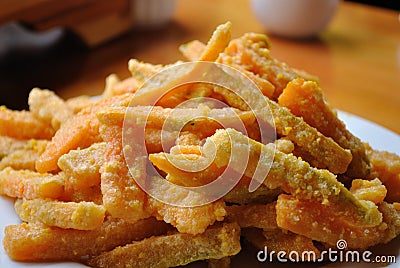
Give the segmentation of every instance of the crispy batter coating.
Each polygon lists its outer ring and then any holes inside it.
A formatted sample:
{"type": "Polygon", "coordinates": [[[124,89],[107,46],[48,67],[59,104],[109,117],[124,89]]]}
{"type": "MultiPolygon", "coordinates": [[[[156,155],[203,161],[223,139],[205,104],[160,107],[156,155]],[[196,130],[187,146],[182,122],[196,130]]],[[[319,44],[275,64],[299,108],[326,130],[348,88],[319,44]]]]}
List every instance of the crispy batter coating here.
{"type": "Polygon", "coordinates": [[[255,141],[232,129],[219,130],[210,138],[217,147],[217,159],[221,165],[227,165],[230,156],[231,146],[231,139],[234,146],[249,146],[250,151],[247,168],[245,174],[251,178],[257,165],[268,165],[268,161],[273,157],[273,162],[269,171],[263,183],[268,187],[273,189],[278,187],[287,192],[305,199],[312,199],[327,206],[334,206],[337,211],[341,213],[350,214],[354,216],[354,221],[361,225],[370,226],[375,226],[381,223],[381,215],[377,208],[368,206],[358,200],[337,180],[335,175],[326,170],[322,170],[313,168],[306,162],[292,155],[288,155],[274,150],[273,144],[264,145],[255,141]],[[225,152],[219,154],[218,152],[225,152]]]}
{"type": "Polygon", "coordinates": [[[300,76],[300,74],[286,64],[272,57],[270,53],[270,42],[267,36],[261,34],[251,33],[247,33],[242,36],[231,41],[229,45],[222,54],[221,53],[217,61],[218,62],[226,64],[243,71],[262,88],[261,89],[265,96],[275,99],[278,97],[286,86],[288,82],[300,76]]]}
{"type": "Polygon", "coordinates": [[[50,124],[55,130],[59,129],[61,125],[73,115],[73,111],[66,103],[66,102],[59,97],[53,92],[49,90],[42,90],[38,88],[33,88],[30,93],[28,100],[29,108],[30,112],[39,119],[46,123],[50,124]]]}
{"type": "MultiPolygon", "coordinates": [[[[182,207],[170,205],[156,200],[157,199],[149,198],[148,204],[149,208],[148,208],[157,219],[162,220],[176,227],[179,232],[191,234],[201,234],[211,225],[218,221],[222,221],[226,215],[225,204],[223,201],[215,201],[212,203],[200,206],[190,207],[182,207]]],[[[167,198],[168,193],[165,193],[165,197],[167,198]]],[[[176,195],[176,192],[171,193],[176,195]]]]}
{"type": "Polygon", "coordinates": [[[30,140],[22,140],[13,138],[6,136],[0,136],[0,160],[4,157],[10,154],[15,151],[19,150],[24,149],[29,141],[30,140]]]}
{"type": "Polygon", "coordinates": [[[61,197],[64,193],[64,187],[65,181],[63,176],[58,174],[57,175],[49,174],[43,174],[32,171],[26,170],[13,170],[10,166],[0,171],[0,194],[9,196],[10,197],[24,198],[28,199],[43,198],[51,198],[55,199],[61,197]]]}
{"type": "Polygon", "coordinates": [[[352,155],[352,160],[349,165],[346,173],[349,177],[366,178],[369,173],[369,160],[366,154],[366,148],[359,138],[355,137],[346,127],[344,123],[338,118],[336,113],[326,101],[321,88],[316,82],[306,80],[299,78],[288,83],[283,92],[278,99],[280,105],[288,108],[295,115],[303,118],[305,122],[316,128],[325,136],[330,137],[342,147],[351,151],[352,155]]]}
{"type": "Polygon", "coordinates": [[[301,118],[294,115],[286,108],[280,106],[275,102],[265,97],[258,91],[250,90],[248,83],[240,77],[233,77],[228,80],[221,73],[230,71],[219,67],[214,67],[215,78],[218,83],[222,83],[230,88],[235,89],[235,93],[227,89],[223,89],[219,92],[230,106],[240,109],[248,110],[251,109],[258,118],[275,128],[277,134],[290,140],[296,145],[309,152],[312,157],[318,161],[318,168],[326,168],[336,174],[345,173],[352,158],[351,152],[340,147],[336,142],[320,133],[319,131],[308,124],[301,118]],[[241,97],[246,99],[245,104],[241,97]]]}
{"type": "Polygon", "coordinates": [[[9,256],[14,260],[19,261],[51,261],[70,260],[81,261],[88,256],[95,256],[119,246],[149,237],[155,235],[161,235],[172,229],[166,222],[157,221],[153,218],[144,219],[134,223],[129,223],[123,220],[109,217],[99,229],[85,231],[70,229],[63,229],[55,227],[50,227],[35,223],[24,223],[17,225],[10,225],[5,228],[5,236],[3,242],[4,248],[9,256]]]}
{"type": "MultiPolygon", "coordinates": [[[[125,160],[122,149],[122,121],[119,113],[98,112],[98,116],[100,123],[100,131],[102,139],[106,142],[107,146],[106,145],[105,161],[100,170],[101,176],[101,188],[103,196],[103,203],[108,212],[114,216],[132,222],[151,216],[145,210],[144,206],[146,198],[146,194],[137,184],[135,180],[131,175],[125,160]]],[[[145,170],[145,162],[139,160],[136,164],[140,166],[140,170],[145,170]]]]}
{"type": "Polygon", "coordinates": [[[238,225],[234,223],[226,223],[221,226],[211,227],[201,234],[197,235],[193,235],[178,233],[170,234],[165,236],[153,237],[121,247],[119,247],[109,252],[104,253],[99,256],[92,259],[87,262],[93,267],[166,267],[171,267],[184,265],[199,260],[210,259],[217,259],[237,254],[241,250],[240,241],[240,229],[238,225]]]}
{"type": "Polygon", "coordinates": [[[99,122],[96,116],[97,112],[113,104],[125,104],[129,103],[130,95],[124,95],[119,95],[111,98],[101,99],[82,110],[76,115],[68,119],[55,134],[51,141],[47,146],[46,149],[36,162],[36,170],[42,173],[58,171],[59,169],[57,165],[58,159],[63,155],[74,149],[81,148],[87,148],[93,143],[101,141],[99,133],[99,122]]]}
{"type": "Polygon", "coordinates": [[[42,121],[36,117],[30,112],[26,111],[16,111],[10,110],[3,106],[0,106],[0,136],[6,136],[11,137],[17,139],[51,139],[55,132],[51,125],[47,123],[42,121]]]}
{"type": "MultiPolygon", "coordinates": [[[[297,199],[296,197],[285,195],[280,195],[278,199],[276,210],[277,210],[277,222],[279,227],[286,229],[298,234],[301,234],[314,240],[321,241],[333,246],[336,244],[339,239],[347,240],[348,248],[359,249],[364,249],[380,243],[385,243],[391,240],[400,233],[400,212],[394,205],[383,202],[379,206],[379,210],[383,215],[383,219],[381,223],[375,226],[370,227],[356,224],[351,220],[352,216],[347,213],[342,215],[334,206],[326,206],[314,200],[297,199]]],[[[374,206],[373,202],[364,201],[367,205],[374,206]]]]}
{"type": "Polygon", "coordinates": [[[370,159],[371,165],[371,173],[369,179],[379,178],[381,182],[385,185],[387,190],[386,201],[391,203],[394,202],[400,202],[400,156],[395,154],[384,151],[376,150],[372,149],[369,145],[366,145],[368,149],[367,153],[370,159]]]}
{"type": "Polygon", "coordinates": [[[383,202],[385,198],[387,193],[387,189],[386,188],[378,178],[377,178],[373,180],[369,180],[357,179],[353,180],[351,185],[350,192],[357,198],[361,200],[367,200],[372,202],[376,204],[383,202]]]}
{"type": "Polygon", "coordinates": [[[35,163],[36,161],[45,149],[47,145],[48,141],[46,140],[38,140],[30,139],[32,140],[27,140],[25,145],[23,148],[15,150],[10,153],[4,157],[0,161],[0,170],[5,168],[10,167],[16,170],[30,170],[35,171],[35,163]]]}
{"type": "Polygon", "coordinates": [[[76,190],[88,188],[93,186],[100,185],[100,168],[104,162],[104,157],[106,150],[106,143],[102,142],[100,143],[94,143],[89,147],[85,149],[80,149],[72,150],[66,154],[61,156],[58,161],[58,165],[65,174],[67,180],[66,184],[76,190]]]}
{"type": "Polygon", "coordinates": [[[120,80],[116,74],[110,74],[106,79],[106,83],[104,91],[102,95],[102,96],[107,98],[113,96],[120,95],[128,93],[135,93],[139,88],[142,82],[139,81],[133,77],[129,77],[123,80],[120,80]]]}
{"type": "Polygon", "coordinates": [[[90,202],[64,202],[45,199],[24,200],[20,199],[15,202],[15,209],[20,219],[26,222],[40,222],[48,226],[54,226],[66,229],[70,228],[78,230],[92,230],[101,227],[105,216],[105,210],[103,206],[90,202]]]}
{"type": "Polygon", "coordinates": [[[277,202],[270,202],[272,203],[264,204],[240,205],[227,206],[227,213],[228,211],[227,219],[231,221],[237,222],[241,228],[245,228],[252,227],[258,228],[266,230],[274,230],[278,229],[276,221],[276,211],[275,207],[277,202]]]}

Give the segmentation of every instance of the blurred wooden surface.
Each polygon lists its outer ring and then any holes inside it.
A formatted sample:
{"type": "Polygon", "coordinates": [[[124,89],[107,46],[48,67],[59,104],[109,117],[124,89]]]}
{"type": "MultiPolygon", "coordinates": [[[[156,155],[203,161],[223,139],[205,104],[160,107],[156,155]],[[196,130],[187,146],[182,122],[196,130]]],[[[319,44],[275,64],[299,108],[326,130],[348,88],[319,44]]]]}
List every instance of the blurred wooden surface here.
{"type": "MultiPolygon", "coordinates": [[[[327,29],[316,38],[308,40],[293,40],[270,36],[272,47],[271,53],[277,58],[292,66],[319,76],[321,84],[331,105],[339,109],[355,114],[384,126],[400,134],[400,25],[398,12],[347,2],[342,2],[334,19],[327,29]]],[[[217,25],[229,20],[233,23],[233,37],[237,37],[246,32],[268,32],[254,18],[249,5],[249,1],[213,0],[192,1],[178,0],[176,10],[172,23],[161,29],[143,30],[137,29],[93,50],[86,51],[76,50],[65,56],[60,52],[48,57],[58,59],[53,63],[36,63],[41,71],[37,71],[36,76],[30,75],[32,85],[55,90],[63,97],[67,98],[83,94],[93,95],[100,94],[104,87],[104,78],[114,72],[122,78],[129,76],[126,64],[131,57],[153,63],[169,63],[183,59],[178,50],[180,44],[196,39],[206,42],[217,25]]],[[[27,73],[12,74],[8,71],[7,79],[13,76],[23,80],[27,73]]],[[[8,79],[6,85],[13,85],[8,79]]]]}
{"type": "Polygon", "coordinates": [[[80,36],[88,46],[94,46],[126,31],[132,26],[132,20],[130,15],[129,6],[129,0],[78,0],[70,1],[48,0],[2,0],[0,3],[0,24],[12,21],[20,22],[38,31],[42,31],[51,29],[55,27],[64,27],[70,29],[80,36]],[[104,31],[105,25],[113,25],[104,31]]]}

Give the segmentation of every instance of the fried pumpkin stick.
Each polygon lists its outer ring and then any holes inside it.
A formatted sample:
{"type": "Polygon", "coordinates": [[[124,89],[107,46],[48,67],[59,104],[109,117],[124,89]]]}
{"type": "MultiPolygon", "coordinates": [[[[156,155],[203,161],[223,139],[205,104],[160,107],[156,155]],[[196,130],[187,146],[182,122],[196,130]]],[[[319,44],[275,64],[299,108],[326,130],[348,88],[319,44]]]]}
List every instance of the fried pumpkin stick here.
{"type": "MultiPolygon", "coordinates": [[[[231,146],[248,147],[249,153],[249,159],[244,159],[240,160],[240,156],[236,156],[236,161],[248,161],[248,165],[244,171],[244,175],[252,178],[255,173],[257,166],[264,166],[269,165],[268,159],[274,158],[269,171],[265,178],[258,178],[258,180],[262,179],[264,184],[271,189],[279,188],[300,198],[307,199],[315,199],[324,206],[334,208],[338,215],[345,217],[347,221],[352,222],[361,226],[375,226],[381,222],[382,216],[376,206],[370,206],[370,204],[355,198],[354,195],[337,180],[335,175],[326,170],[322,170],[313,168],[307,163],[290,154],[289,155],[278,151],[275,152],[273,144],[264,145],[260,143],[250,139],[238,131],[231,129],[225,130],[217,130],[216,134],[207,139],[203,149],[206,157],[213,154],[206,151],[210,143],[215,147],[215,155],[213,161],[218,167],[225,167],[229,165],[235,170],[235,163],[230,163],[231,146]]],[[[166,156],[165,153],[153,154],[150,158],[157,166],[165,162],[163,158],[170,159],[175,155],[166,156]]],[[[161,165],[160,168],[170,172],[174,176],[174,169],[167,165],[161,165]]],[[[209,172],[206,168],[203,172],[209,172]]],[[[241,169],[236,172],[243,172],[241,169]]]]}
{"type": "Polygon", "coordinates": [[[356,137],[348,131],[344,123],[340,120],[324,98],[322,90],[317,83],[298,78],[288,83],[282,94],[278,97],[278,103],[282,106],[287,107],[295,115],[303,118],[305,122],[318,129],[325,136],[330,137],[342,147],[351,151],[353,157],[346,173],[349,177],[366,178],[369,173],[369,161],[366,152],[366,148],[359,138],[356,137]]]}
{"type": "Polygon", "coordinates": [[[31,113],[27,111],[15,111],[7,109],[5,106],[0,106],[0,136],[6,136],[11,137],[17,139],[51,139],[55,132],[51,125],[42,121],[36,117],[31,113]]]}
{"type": "Polygon", "coordinates": [[[93,202],[64,202],[47,199],[42,199],[26,200],[18,199],[15,204],[15,209],[20,219],[26,222],[40,222],[46,225],[60,227],[65,229],[70,228],[80,230],[92,230],[101,227],[106,212],[103,206],[94,204],[93,202]]]}
{"type": "Polygon", "coordinates": [[[104,253],[88,261],[90,266],[95,267],[152,267],[156,268],[182,266],[195,261],[209,259],[219,259],[224,257],[236,255],[241,250],[240,241],[240,227],[235,223],[225,223],[221,226],[215,226],[211,227],[201,234],[197,235],[193,235],[178,233],[169,234],[164,236],[148,238],[122,247],[118,247],[112,251],[104,253]]]}
{"type": "MultiPolygon", "coordinates": [[[[273,162],[269,171],[263,183],[273,189],[279,187],[286,192],[290,193],[295,196],[307,200],[312,199],[320,203],[324,206],[334,208],[338,215],[346,216],[347,220],[363,226],[375,226],[381,223],[382,219],[382,215],[375,205],[371,206],[364,202],[355,198],[354,195],[337,180],[335,175],[327,170],[323,170],[310,167],[308,163],[292,155],[288,155],[274,150],[273,144],[264,145],[249,138],[236,130],[231,129],[217,130],[216,134],[209,138],[216,148],[217,154],[215,162],[219,165],[228,165],[232,143],[235,146],[248,146],[250,151],[248,163],[255,163],[260,166],[268,165],[268,159],[273,158],[273,162]]],[[[255,165],[249,165],[244,174],[252,178],[255,171],[255,165]]]]}
{"type": "Polygon", "coordinates": [[[293,196],[285,195],[280,195],[277,204],[277,222],[280,227],[291,231],[334,246],[340,238],[347,241],[348,248],[365,249],[371,246],[382,243],[386,243],[396,237],[400,232],[400,227],[399,223],[400,217],[400,209],[398,204],[389,204],[385,202],[378,205],[379,209],[383,214],[383,218],[382,222],[375,226],[366,226],[360,225],[350,220],[351,215],[338,215],[336,208],[330,206],[326,206],[314,200],[299,199],[293,196]]]}
{"type": "Polygon", "coordinates": [[[63,176],[59,174],[55,175],[51,174],[41,174],[33,171],[25,170],[14,170],[8,167],[0,171],[0,194],[9,196],[10,197],[24,198],[28,199],[43,198],[52,198],[56,199],[61,197],[64,193],[64,188],[65,180],[63,176]]]}
{"type": "Polygon", "coordinates": [[[162,221],[158,221],[153,218],[144,219],[134,223],[129,223],[123,220],[108,217],[100,227],[94,230],[84,230],[64,229],[56,227],[50,227],[36,223],[22,223],[18,225],[9,225],[4,229],[5,234],[3,242],[4,248],[7,253],[13,260],[20,261],[54,261],[67,260],[82,261],[84,257],[98,255],[105,251],[111,250],[117,246],[124,245],[133,241],[141,240],[147,237],[164,234],[168,231],[172,230],[171,226],[162,221]]]}
{"type": "Polygon", "coordinates": [[[87,148],[93,143],[101,141],[99,133],[99,123],[96,114],[99,111],[112,104],[129,102],[130,94],[126,94],[120,95],[111,98],[101,99],[95,102],[82,110],[77,114],[71,117],[63,123],[52,139],[47,145],[45,150],[36,162],[35,166],[37,171],[42,173],[58,171],[59,169],[57,163],[59,158],[71,150],[79,148],[87,148]]]}
{"type": "Polygon", "coordinates": [[[238,109],[251,110],[258,118],[272,126],[275,126],[277,134],[284,136],[309,153],[313,158],[318,160],[318,167],[327,169],[336,174],[340,174],[345,173],[352,158],[351,152],[342,148],[335,142],[331,138],[327,138],[316,129],[307,124],[302,118],[294,116],[288,109],[280,106],[275,102],[262,95],[260,91],[250,89],[255,87],[244,75],[237,77],[237,72],[227,66],[209,63],[210,64],[200,63],[186,64],[174,70],[174,77],[169,73],[162,73],[144,85],[132,98],[132,104],[139,105],[147,105],[150,103],[155,103],[157,99],[175,85],[190,82],[199,77],[220,85],[224,85],[226,87],[217,87],[220,89],[219,94],[224,97],[226,102],[231,106],[238,109]]]}
{"type": "MultiPolygon", "coordinates": [[[[193,207],[179,207],[167,204],[159,201],[154,198],[146,196],[146,194],[139,186],[136,181],[147,176],[146,167],[146,158],[139,154],[144,150],[140,146],[144,145],[140,138],[140,131],[134,131],[130,129],[132,136],[129,143],[124,145],[124,154],[122,151],[122,125],[127,117],[130,122],[136,122],[136,114],[129,109],[139,109],[134,107],[127,109],[120,107],[111,107],[98,113],[101,124],[100,132],[107,143],[108,151],[106,155],[107,160],[101,171],[101,184],[103,196],[103,203],[106,208],[113,216],[122,218],[132,222],[142,217],[155,216],[159,219],[172,224],[181,232],[195,234],[204,232],[207,227],[217,221],[222,221],[226,213],[224,209],[224,201],[218,201],[208,205],[193,207]],[[133,161],[128,169],[126,161],[128,154],[128,159],[134,157],[133,161]]],[[[175,198],[179,199],[190,198],[180,191],[175,191],[169,192],[165,189],[163,184],[155,184],[160,195],[166,198],[175,198]]],[[[133,129],[136,125],[134,124],[128,124],[133,129]]]]}

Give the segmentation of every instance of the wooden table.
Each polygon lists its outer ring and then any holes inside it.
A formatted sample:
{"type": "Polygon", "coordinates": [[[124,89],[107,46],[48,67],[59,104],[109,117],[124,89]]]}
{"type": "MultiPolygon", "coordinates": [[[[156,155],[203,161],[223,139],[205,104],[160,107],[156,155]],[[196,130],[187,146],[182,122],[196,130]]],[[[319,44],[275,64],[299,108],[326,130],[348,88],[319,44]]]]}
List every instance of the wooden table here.
{"type": "MultiPolygon", "coordinates": [[[[337,108],[360,116],[382,125],[400,134],[400,24],[397,12],[348,2],[342,2],[334,19],[327,30],[317,38],[310,40],[293,40],[270,36],[272,43],[272,54],[289,65],[319,76],[321,84],[331,105],[337,108]]],[[[111,73],[117,73],[121,78],[128,77],[127,63],[130,57],[153,63],[170,63],[183,58],[178,51],[178,45],[196,39],[206,42],[217,25],[229,20],[233,23],[233,37],[237,37],[246,32],[267,32],[254,18],[247,0],[232,1],[228,0],[203,0],[199,1],[177,0],[176,12],[172,22],[163,29],[143,30],[135,30],[115,40],[90,51],[72,56],[43,71],[51,72],[44,84],[37,80],[32,86],[50,87],[66,98],[83,94],[96,95],[103,91],[105,77],[111,73]]]]}

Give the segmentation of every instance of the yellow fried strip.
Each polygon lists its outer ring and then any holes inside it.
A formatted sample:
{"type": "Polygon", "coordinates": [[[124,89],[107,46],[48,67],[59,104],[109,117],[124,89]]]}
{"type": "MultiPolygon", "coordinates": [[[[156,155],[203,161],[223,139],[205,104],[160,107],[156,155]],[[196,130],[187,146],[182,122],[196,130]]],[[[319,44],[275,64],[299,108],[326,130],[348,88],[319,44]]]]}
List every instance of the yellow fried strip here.
{"type": "Polygon", "coordinates": [[[164,236],[154,237],[130,244],[123,247],[119,247],[109,252],[104,253],[88,261],[90,266],[97,267],[171,267],[183,265],[199,260],[211,259],[217,259],[237,254],[240,250],[240,229],[237,224],[232,223],[230,224],[226,223],[219,227],[212,227],[206,230],[203,234],[197,235],[193,235],[177,233],[164,236]]]}
{"type": "Polygon", "coordinates": [[[55,199],[61,197],[64,193],[64,177],[59,175],[43,174],[31,171],[25,170],[14,170],[8,167],[0,171],[0,194],[5,195],[12,197],[31,199],[40,198],[51,198],[55,199]]]}
{"type": "Polygon", "coordinates": [[[206,44],[205,44],[198,40],[194,40],[180,46],[179,47],[179,51],[190,61],[194,61],[199,60],[206,48],[206,44]]]}
{"type": "Polygon", "coordinates": [[[317,163],[319,168],[326,168],[336,174],[345,173],[352,159],[352,155],[350,151],[344,149],[331,139],[326,137],[317,130],[306,123],[302,118],[294,116],[288,109],[280,106],[275,102],[263,96],[258,92],[249,92],[247,87],[239,80],[232,79],[232,81],[220,81],[226,83],[231,84],[231,88],[236,88],[236,91],[239,96],[246,96],[246,106],[241,99],[236,95],[226,89],[219,92],[231,106],[238,108],[253,109],[255,114],[264,121],[275,127],[277,134],[290,140],[305,151],[309,153],[317,163]]]}
{"type": "Polygon", "coordinates": [[[153,218],[144,219],[134,223],[129,223],[120,219],[116,219],[108,217],[101,227],[97,229],[87,231],[68,229],[63,229],[55,227],[50,227],[34,223],[24,223],[17,225],[10,225],[5,228],[5,234],[3,242],[4,248],[7,253],[13,260],[20,261],[54,261],[69,260],[82,261],[84,257],[98,255],[103,252],[108,251],[118,246],[124,245],[133,241],[140,240],[155,235],[160,235],[165,233],[172,228],[164,222],[157,221],[153,218]]]}
{"type": "Polygon", "coordinates": [[[220,53],[224,51],[224,50],[228,45],[231,39],[231,22],[227,22],[224,24],[222,24],[217,27],[214,32],[200,56],[197,60],[202,61],[215,61],[218,57],[220,53]]]}
{"type": "Polygon", "coordinates": [[[387,189],[386,188],[378,178],[372,180],[354,179],[351,186],[350,191],[357,198],[361,200],[367,200],[372,202],[376,204],[383,202],[385,198],[387,193],[387,189]]]}
{"type": "Polygon", "coordinates": [[[73,112],[63,99],[57,96],[54,92],[47,90],[42,90],[38,88],[31,89],[29,96],[28,101],[30,112],[38,118],[49,124],[56,130],[60,129],[61,124],[65,122],[69,118],[73,115],[73,112]]]}
{"type": "Polygon", "coordinates": [[[98,185],[100,185],[100,168],[104,162],[104,157],[106,150],[106,145],[103,141],[102,143],[95,143],[86,149],[82,149],[72,150],[68,153],[60,157],[58,161],[58,165],[60,168],[66,175],[68,185],[75,189],[82,189],[98,185]]]}
{"type": "MultiPolygon", "coordinates": [[[[106,143],[105,161],[100,170],[101,176],[101,188],[103,196],[103,203],[108,212],[115,217],[121,218],[131,222],[134,222],[140,219],[146,218],[150,216],[145,210],[146,193],[138,186],[135,180],[131,175],[126,163],[122,149],[122,128],[124,113],[114,112],[111,110],[105,110],[97,114],[100,122],[100,130],[101,136],[106,143]]],[[[139,166],[140,170],[145,171],[145,163],[141,161],[134,162],[139,166]]]]}
{"type": "MultiPolygon", "coordinates": [[[[269,86],[268,90],[261,90],[266,93],[266,96],[276,99],[281,93],[288,83],[303,74],[291,68],[286,64],[272,57],[270,51],[270,42],[267,36],[263,34],[247,33],[239,38],[232,40],[224,52],[219,55],[217,62],[226,64],[252,74],[250,77],[256,81],[260,80],[260,84],[272,84],[275,89],[274,89],[269,86]]],[[[309,78],[310,76],[306,74],[305,78],[309,78]]]]}
{"type": "Polygon", "coordinates": [[[59,169],[57,165],[58,159],[63,155],[74,149],[88,147],[93,143],[101,141],[101,138],[99,134],[99,123],[95,113],[113,104],[128,105],[131,96],[128,93],[123,95],[119,95],[111,98],[101,99],[95,102],[91,105],[82,110],[77,114],[66,121],[56,133],[51,142],[47,145],[46,149],[37,161],[36,164],[36,169],[40,172],[53,172],[59,169]]]}
{"type": "MultiPolygon", "coordinates": [[[[382,243],[386,243],[396,237],[400,232],[399,222],[400,218],[400,212],[395,205],[384,203],[379,204],[379,210],[383,215],[383,221],[378,225],[368,227],[354,223],[351,219],[351,210],[344,214],[338,213],[337,208],[330,206],[326,206],[314,200],[297,199],[296,197],[285,195],[280,195],[278,199],[276,208],[277,212],[277,222],[280,227],[305,236],[315,240],[327,243],[333,246],[341,239],[346,240],[349,249],[365,249],[371,246],[382,243]]],[[[372,202],[366,201],[362,201],[371,206],[375,206],[372,202]]]]}
{"type": "Polygon", "coordinates": [[[386,201],[391,203],[394,202],[400,202],[400,156],[396,155],[397,154],[372,149],[369,145],[366,145],[368,149],[367,150],[367,154],[370,159],[371,165],[371,173],[369,179],[379,178],[386,187],[387,190],[386,201]]]}
{"type": "MultiPolygon", "coordinates": [[[[210,142],[215,145],[217,154],[215,160],[221,165],[228,165],[230,154],[233,146],[248,146],[250,152],[249,159],[241,159],[249,162],[245,171],[245,175],[252,178],[257,165],[263,166],[268,165],[271,158],[273,157],[273,162],[270,169],[263,182],[268,187],[273,189],[278,187],[285,191],[302,198],[315,200],[328,207],[334,205],[338,212],[354,216],[353,220],[361,225],[370,226],[375,226],[381,223],[382,217],[376,206],[370,207],[361,202],[357,199],[337,180],[335,175],[326,170],[322,170],[313,168],[306,162],[292,155],[288,155],[275,150],[273,144],[264,145],[248,138],[241,133],[232,129],[225,130],[217,130],[216,134],[210,137],[210,142]]],[[[230,165],[235,169],[235,165],[230,165]]],[[[239,156],[238,161],[241,161],[239,156]]]]}
{"type": "Polygon", "coordinates": [[[70,228],[78,230],[92,230],[98,228],[102,225],[105,215],[105,208],[92,202],[81,202],[77,203],[73,202],[65,202],[42,199],[25,200],[19,199],[15,203],[15,208],[16,212],[21,219],[26,222],[40,222],[49,226],[54,226],[66,229],[70,228]]]}
{"type": "Polygon", "coordinates": [[[35,117],[33,114],[27,111],[15,111],[9,110],[3,106],[0,106],[0,136],[7,136],[18,139],[51,139],[55,132],[51,125],[44,122],[35,117]]]}
{"type": "Polygon", "coordinates": [[[74,114],[76,114],[82,110],[90,106],[95,102],[95,98],[85,95],[82,95],[68,99],[65,101],[68,107],[72,110],[74,114]]]}
{"type": "MultiPolygon", "coordinates": [[[[152,198],[149,198],[148,205],[149,203],[149,209],[152,213],[152,215],[157,217],[157,219],[162,220],[176,227],[179,232],[191,234],[199,234],[204,232],[207,228],[209,226],[213,224],[217,221],[222,221],[226,214],[224,202],[220,200],[212,203],[200,206],[190,207],[182,207],[170,205],[152,198]]],[[[176,190],[169,193],[165,191],[164,196],[167,200],[169,195],[175,195],[178,199],[180,196],[179,191],[176,190]]]]}
{"type": "Polygon", "coordinates": [[[237,222],[241,228],[254,227],[266,230],[274,230],[278,229],[276,221],[276,211],[275,207],[276,205],[276,201],[271,203],[265,204],[240,205],[227,206],[227,213],[228,211],[227,219],[231,221],[237,222]]]}
{"type": "Polygon", "coordinates": [[[191,187],[204,185],[209,183],[213,181],[223,172],[224,168],[219,167],[213,163],[208,164],[208,158],[203,157],[195,155],[194,159],[189,159],[190,155],[184,154],[167,154],[162,152],[155,154],[150,154],[149,159],[154,165],[168,174],[166,178],[173,183],[178,185],[191,187]],[[207,167],[199,171],[195,171],[198,167],[201,160],[204,160],[204,162],[201,166],[207,165],[207,167]],[[185,166],[188,167],[183,170],[178,167],[179,163],[181,167],[185,166]]]}
{"type": "Polygon", "coordinates": [[[112,107],[113,112],[117,112],[125,114],[125,112],[133,114],[136,118],[142,122],[147,122],[146,127],[161,128],[166,127],[165,122],[167,121],[170,128],[175,126],[180,127],[187,126],[183,131],[185,130],[193,132],[199,132],[203,126],[208,127],[207,124],[208,124],[215,129],[214,124],[219,123],[217,127],[221,127],[220,123],[226,127],[237,125],[241,125],[238,121],[242,120],[244,125],[251,125],[255,120],[255,115],[250,111],[243,111],[229,107],[218,109],[214,108],[214,109],[204,105],[200,105],[196,108],[177,108],[173,109],[156,106],[144,106],[130,107],[126,110],[118,107],[112,107]],[[190,120],[192,119],[198,119],[196,120],[190,120]]]}
{"type": "Polygon", "coordinates": [[[298,78],[290,82],[278,99],[280,105],[289,108],[291,112],[295,115],[303,118],[307,123],[316,128],[325,136],[330,137],[342,147],[351,151],[353,157],[350,163],[346,174],[351,177],[364,178],[369,174],[369,161],[366,155],[366,150],[364,144],[348,130],[343,122],[338,118],[336,113],[325,100],[322,90],[317,83],[298,78]]]}
{"type": "Polygon", "coordinates": [[[28,142],[28,140],[21,140],[13,138],[6,136],[1,136],[0,134],[0,160],[4,157],[10,154],[15,151],[19,150],[24,149],[26,145],[28,142]]]}
{"type": "Polygon", "coordinates": [[[218,26],[213,33],[210,39],[206,45],[201,42],[197,40],[192,41],[186,44],[180,45],[179,49],[184,55],[187,58],[192,61],[215,61],[218,57],[220,53],[224,51],[224,50],[228,45],[231,39],[231,26],[232,26],[231,22],[227,22],[218,26]]]}
{"type": "Polygon", "coordinates": [[[20,149],[14,151],[1,159],[0,164],[0,170],[5,168],[10,167],[16,170],[20,170],[23,169],[35,171],[35,163],[36,161],[44,150],[48,142],[47,140],[36,140],[32,139],[32,140],[27,141],[24,147],[20,149]]]}

